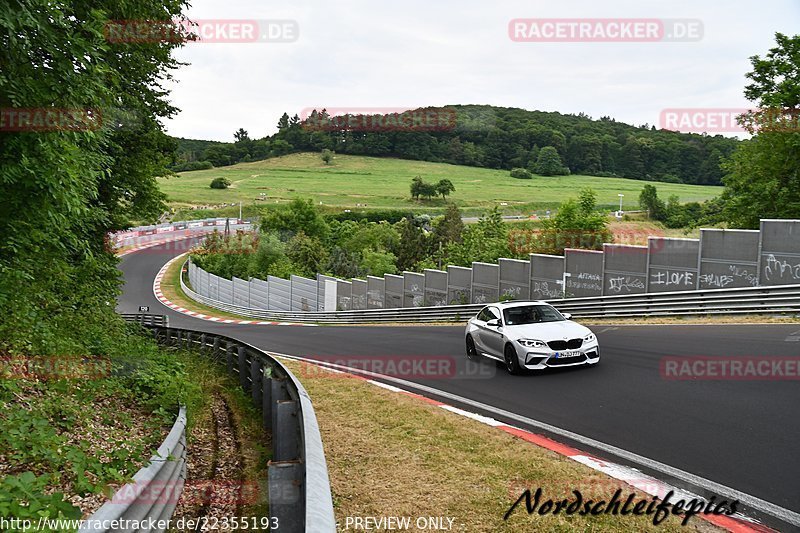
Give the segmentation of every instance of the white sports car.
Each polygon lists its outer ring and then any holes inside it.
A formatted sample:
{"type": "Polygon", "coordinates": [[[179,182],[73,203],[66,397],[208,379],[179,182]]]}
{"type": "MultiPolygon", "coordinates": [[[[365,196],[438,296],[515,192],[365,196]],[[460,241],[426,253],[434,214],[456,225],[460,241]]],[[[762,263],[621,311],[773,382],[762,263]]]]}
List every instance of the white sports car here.
{"type": "Polygon", "coordinates": [[[571,314],[562,314],[549,304],[539,301],[526,302],[511,301],[487,305],[469,321],[466,328],[466,353],[468,358],[475,359],[482,355],[503,362],[510,374],[519,374],[525,369],[536,370],[554,367],[565,367],[583,365],[596,365],[599,361],[599,348],[596,336],[588,328],[570,320],[571,314]]]}

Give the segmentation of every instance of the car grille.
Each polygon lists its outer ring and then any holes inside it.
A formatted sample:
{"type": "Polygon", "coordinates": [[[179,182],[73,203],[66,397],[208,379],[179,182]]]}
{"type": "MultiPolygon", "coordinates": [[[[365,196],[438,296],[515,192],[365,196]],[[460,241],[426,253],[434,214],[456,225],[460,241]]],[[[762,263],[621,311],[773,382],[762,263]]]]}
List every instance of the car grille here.
{"type": "Polygon", "coordinates": [[[567,365],[585,362],[587,358],[585,354],[582,354],[578,357],[562,358],[558,358],[550,357],[547,362],[547,366],[554,366],[567,365]]]}
{"type": "Polygon", "coordinates": [[[550,348],[557,351],[562,350],[572,350],[580,348],[582,346],[583,340],[582,338],[578,338],[572,339],[566,341],[562,340],[551,341],[547,343],[550,348]]]}

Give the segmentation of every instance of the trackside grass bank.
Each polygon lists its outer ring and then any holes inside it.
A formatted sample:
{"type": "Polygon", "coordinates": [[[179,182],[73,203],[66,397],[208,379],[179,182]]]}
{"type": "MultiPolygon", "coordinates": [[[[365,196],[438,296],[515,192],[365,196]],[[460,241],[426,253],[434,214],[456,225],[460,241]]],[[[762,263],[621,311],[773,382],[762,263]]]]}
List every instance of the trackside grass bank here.
{"type": "MultiPolygon", "coordinates": [[[[633,489],[577,463],[493,428],[425,403],[418,399],[380,388],[365,381],[293,361],[283,361],[301,381],[310,394],[321,430],[330,477],[339,531],[355,531],[358,523],[389,524],[389,517],[410,518],[412,531],[420,530],[418,519],[430,525],[430,517],[437,518],[452,531],[484,532],[553,531],[718,531],[696,516],[683,528],[677,516],[671,516],[655,527],[650,517],[601,515],[585,516],[546,513],[527,515],[524,502],[504,521],[504,515],[524,490],[541,488],[545,498],[561,499],[569,497],[572,490],[579,490],[585,498],[609,500],[619,487],[626,497],[633,489]]],[[[636,499],[647,499],[642,492],[636,499]]]]}

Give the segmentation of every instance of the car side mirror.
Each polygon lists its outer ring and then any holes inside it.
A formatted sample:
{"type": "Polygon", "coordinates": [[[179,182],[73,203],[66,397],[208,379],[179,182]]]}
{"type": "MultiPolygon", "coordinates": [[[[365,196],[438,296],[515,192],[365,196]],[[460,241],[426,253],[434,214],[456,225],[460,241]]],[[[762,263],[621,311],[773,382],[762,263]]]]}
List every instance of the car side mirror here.
{"type": "Polygon", "coordinates": [[[489,326],[495,327],[499,327],[501,326],[500,321],[499,319],[492,319],[488,321],[487,321],[486,325],[489,326]]]}
{"type": "Polygon", "coordinates": [[[566,320],[570,320],[572,317],[573,316],[569,313],[562,313],[562,315],[566,320]]]}

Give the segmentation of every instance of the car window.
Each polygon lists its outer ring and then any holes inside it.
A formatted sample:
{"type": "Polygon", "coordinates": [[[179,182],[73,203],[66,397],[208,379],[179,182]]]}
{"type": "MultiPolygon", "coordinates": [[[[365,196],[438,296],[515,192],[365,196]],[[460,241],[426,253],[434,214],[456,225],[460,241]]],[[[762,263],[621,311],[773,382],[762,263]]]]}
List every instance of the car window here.
{"type": "Polygon", "coordinates": [[[489,320],[496,319],[500,320],[501,316],[498,308],[492,307],[487,307],[488,311],[490,315],[490,316],[489,320]]]}
{"type": "Polygon", "coordinates": [[[485,322],[491,319],[491,315],[488,310],[490,308],[486,307],[485,307],[478,313],[477,318],[477,319],[485,322]]]}
{"type": "Polygon", "coordinates": [[[554,307],[547,305],[531,305],[529,306],[521,306],[508,308],[503,311],[505,325],[516,325],[560,321],[566,320],[554,307]]]}

